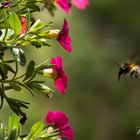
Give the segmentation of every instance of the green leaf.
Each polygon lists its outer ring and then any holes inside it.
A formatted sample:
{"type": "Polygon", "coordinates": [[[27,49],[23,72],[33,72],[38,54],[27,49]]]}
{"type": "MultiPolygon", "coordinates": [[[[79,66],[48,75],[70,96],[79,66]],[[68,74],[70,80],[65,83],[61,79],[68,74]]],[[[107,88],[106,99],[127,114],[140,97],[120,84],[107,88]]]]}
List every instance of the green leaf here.
{"type": "Polygon", "coordinates": [[[3,105],[4,95],[4,89],[2,88],[0,88],[0,95],[1,99],[0,108],[1,109],[3,105]]]}
{"type": "Polygon", "coordinates": [[[18,16],[14,11],[12,14],[11,12],[9,19],[10,17],[10,25],[11,27],[14,31],[16,35],[19,35],[22,25],[21,27],[21,23],[18,16]]]}
{"type": "Polygon", "coordinates": [[[4,22],[5,26],[5,32],[3,40],[6,38],[8,31],[8,24],[7,13],[5,9],[3,9],[4,22]]]}
{"type": "Polygon", "coordinates": [[[19,48],[13,48],[12,51],[12,53],[16,59],[19,63],[20,65],[24,66],[26,63],[26,58],[23,50],[19,48]]]}
{"type": "Polygon", "coordinates": [[[13,89],[17,91],[21,91],[22,89],[19,85],[13,82],[9,83],[10,85],[10,87],[11,85],[13,89]]]}
{"type": "Polygon", "coordinates": [[[4,128],[3,124],[1,122],[0,125],[0,140],[4,140],[5,139],[4,128]]]}
{"type": "Polygon", "coordinates": [[[42,133],[44,129],[45,131],[46,125],[45,126],[44,121],[39,121],[33,125],[29,134],[27,137],[27,139],[34,139],[38,138],[38,137],[41,133],[41,131],[42,133]]]}
{"type": "MultiPolygon", "coordinates": [[[[28,8],[32,9],[35,13],[35,11],[40,11],[40,7],[39,6],[34,4],[35,5],[31,4],[30,5],[28,4],[27,3],[28,8]]],[[[35,1],[31,2],[34,3],[34,2],[35,1]]]]}
{"type": "Polygon", "coordinates": [[[2,63],[3,67],[14,74],[15,74],[15,72],[12,67],[4,63],[3,64],[2,63]]]}
{"type": "Polygon", "coordinates": [[[2,65],[4,64],[0,64],[0,74],[3,80],[5,80],[7,77],[8,70],[2,65]]]}
{"type": "Polygon", "coordinates": [[[29,9],[27,9],[26,22],[26,32],[29,30],[30,26],[30,13],[29,9]]]}
{"type": "Polygon", "coordinates": [[[21,125],[20,127],[19,119],[17,115],[14,114],[9,117],[8,126],[8,136],[9,140],[17,140],[18,136],[19,138],[20,129],[21,125]]]}
{"type": "Polygon", "coordinates": [[[41,83],[39,82],[41,81],[34,81],[36,82],[33,81],[29,83],[28,82],[28,87],[34,91],[45,96],[46,97],[51,98],[52,97],[52,93],[54,91],[47,86],[41,83]]]}
{"type": "Polygon", "coordinates": [[[30,61],[30,63],[28,64],[25,77],[23,81],[27,80],[27,79],[31,78],[32,74],[33,75],[35,67],[35,62],[34,61],[30,61]]]}

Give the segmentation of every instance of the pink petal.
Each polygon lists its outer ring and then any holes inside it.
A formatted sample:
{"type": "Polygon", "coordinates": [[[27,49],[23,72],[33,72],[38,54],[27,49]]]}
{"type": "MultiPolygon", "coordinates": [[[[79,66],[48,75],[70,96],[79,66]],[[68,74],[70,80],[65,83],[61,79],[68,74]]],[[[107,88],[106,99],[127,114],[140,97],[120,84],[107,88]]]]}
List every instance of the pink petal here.
{"type": "Polygon", "coordinates": [[[56,3],[67,13],[69,13],[70,9],[69,3],[68,0],[56,0],[56,3]]]}
{"type": "Polygon", "coordinates": [[[68,124],[68,118],[67,117],[63,112],[59,111],[49,111],[46,117],[46,124],[54,123],[54,126],[55,124],[58,128],[59,126],[59,129],[64,126],[68,124]]]}
{"type": "Polygon", "coordinates": [[[71,42],[71,38],[69,36],[69,28],[68,23],[65,18],[64,21],[62,29],[59,34],[58,40],[61,45],[66,51],[71,52],[72,51],[71,42]]]}
{"type": "Polygon", "coordinates": [[[59,42],[66,51],[71,52],[72,51],[71,42],[71,38],[68,36],[63,36],[63,38],[59,39],[59,42]]]}
{"type": "Polygon", "coordinates": [[[52,58],[50,62],[50,64],[55,64],[57,70],[62,69],[62,58],[59,56],[55,57],[57,58],[52,58]]]}
{"type": "Polygon", "coordinates": [[[62,32],[66,32],[64,33],[67,34],[69,33],[69,27],[68,23],[66,19],[64,19],[63,27],[62,28],[62,32]]]}
{"type": "Polygon", "coordinates": [[[88,6],[89,2],[89,0],[72,0],[72,4],[78,8],[79,9],[83,10],[88,6]]]}
{"type": "Polygon", "coordinates": [[[72,128],[68,125],[65,129],[62,129],[63,133],[60,135],[65,138],[65,137],[70,139],[67,140],[74,140],[74,133],[72,128]]]}
{"type": "Polygon", "coordinates": [[[54,82],[55,85],[59,92],[63,94],[64,96],[67,88],[67,84],[68,78],[64,71],[62,70],[61,74],[60,75],[54,82]]]}

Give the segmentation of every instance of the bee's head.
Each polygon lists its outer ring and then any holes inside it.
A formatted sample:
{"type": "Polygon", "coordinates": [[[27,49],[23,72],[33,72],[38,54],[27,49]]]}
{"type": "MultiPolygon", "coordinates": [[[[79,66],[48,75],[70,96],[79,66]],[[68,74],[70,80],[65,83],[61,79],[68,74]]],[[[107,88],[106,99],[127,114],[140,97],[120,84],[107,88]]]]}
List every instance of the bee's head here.
{"type": "Polygon", "coordinates": [[[118,80],[120,81],[121,74],[122,75],[124,75],[128,73],[130,69],[130,64],[129,63],[126,63],[122,64],[120,67],[119,65],[120,68],[118,74],[118,80]]]}

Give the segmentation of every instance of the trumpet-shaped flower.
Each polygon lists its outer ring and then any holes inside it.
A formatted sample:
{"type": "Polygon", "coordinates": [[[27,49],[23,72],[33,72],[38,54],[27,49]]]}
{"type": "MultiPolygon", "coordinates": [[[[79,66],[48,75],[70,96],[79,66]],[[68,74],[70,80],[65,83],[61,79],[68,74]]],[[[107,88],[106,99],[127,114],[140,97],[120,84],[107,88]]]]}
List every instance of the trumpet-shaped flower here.
{"type": "Polygon", "coordinates": [[[71,39],[69,35],[69,28],[68,23],[65,18],[64,21],[63,26],[61,30],[53,29],[55,30],[50,30],[48,34],[47,32],[47,37],[51,39],[57,39],[58,41],[61,45],[67,52],[71,52],[72,50],[71,43],[71,39]]]}
{"type": "Polygon", "coordinates": [[[47,77],[52,78],[54,80],[54,84],[56,88],[57,88],[60,93],[64,95],[66,91],[68,78],[63,68],[62,63],[62,59],[59,55],[58,57],[54,58],[51,59],[50,64],[52,64],[55,66],[52,68],[48,68],[43,70],[43,75],[47,77]]]}
{"type": "Polygon", "coordinates": [[[89,0],[73,0],[71,1],[73,5],[77,7],[79,9],[83,10],[88,6],[89,2],[89,0]]]}
{"type": "Polygon", "coordinates": [[[56,3],[67,13],[69,13],[70,9],[70,5],[68,1],[69,0],[55,0],[56,3]]]}
{"type": "Polygon", "coordinates": [[[55,58],[52,58],[50,63],[55,65],[53,69],[53,70],[56,75],[55,80],[54,78],[54,83],[57,89],[63,94],[65,94],[66,91],[68,78],[63,68],[62,63],[62,58],[59,56],[55,58]]]}
{"type": "Polygon", "coordinates": [[[73,130],[70,125],[69,122],[68,118],[63,112],[59,111],[49,111],[47,115],[46,116],[45,121],[46,119],[46,123],[47,125],[49,124],[53,124],[52,127],[52,129],[56,129],[60,130],[61,134],[60,132],[60,138],[70,140],[74,140],[74,134],[73,130]]]}

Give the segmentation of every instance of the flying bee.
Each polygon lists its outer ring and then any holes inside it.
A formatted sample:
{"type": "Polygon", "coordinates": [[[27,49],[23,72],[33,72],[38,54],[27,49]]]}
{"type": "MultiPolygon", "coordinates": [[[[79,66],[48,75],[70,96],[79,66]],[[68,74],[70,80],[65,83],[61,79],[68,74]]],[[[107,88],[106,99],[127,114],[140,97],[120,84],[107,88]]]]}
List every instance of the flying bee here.
{"type": "Polygon", "coordinates": [[[120,68],[118,74],[118,78],[119,82],[122,74],[123,75],[130,74],[130,78],[132,78],[134,75],[135,79],[136,77],[137,79],[140,74],[140,66],[136,64],[132,63],[132,65],[130,62],[127,62],[123,63],[120,67],[119,65],[120,68]]]}
{"type": "MultiPolygon", "coordinates": [[[[118,80],[120,81],[121,76],[124,75],[129,74],[131,79],[132,78],[134,78],[132,77],[138,78],[139,75],[140,77],[140,65],[139,67],[138,62],[136,63],[131,63],[130,61],[126,61],[128,62],[125,62],[121,65],[120,65],[117,63],[116,63],[119,67],[120,68],[118,74],[118,80]]],[[[133,55],[130,60],[131,60],[135,57],[137,52],[134,54],[133,55]]]]}

